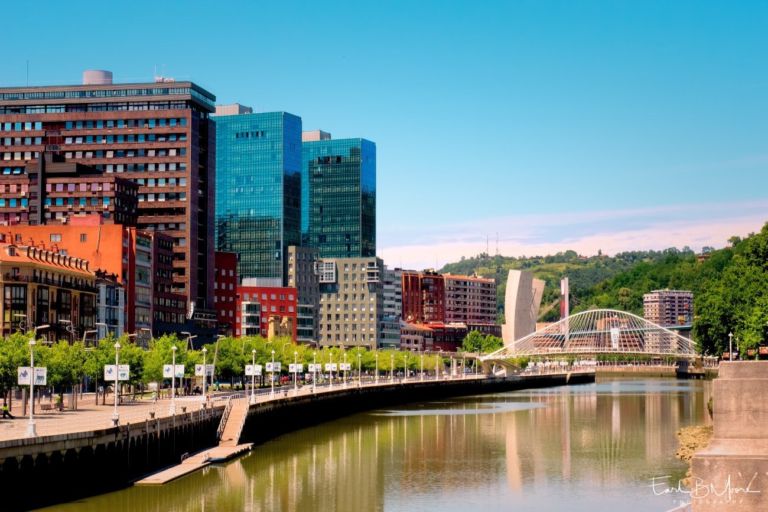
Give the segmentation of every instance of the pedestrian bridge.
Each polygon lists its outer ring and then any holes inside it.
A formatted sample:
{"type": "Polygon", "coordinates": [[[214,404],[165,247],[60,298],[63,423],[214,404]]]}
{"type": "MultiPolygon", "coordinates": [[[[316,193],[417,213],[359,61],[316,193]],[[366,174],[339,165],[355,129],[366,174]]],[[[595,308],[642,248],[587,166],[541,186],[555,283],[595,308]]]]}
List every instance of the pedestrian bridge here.
{"type": "Polygon", "coordinates": [[[634,314],[622,311],[607,309],[596,309],[577,313],[530,334],[494,352],[479,358],[482,363],[489,365],[517,357],[558,356],[567,355],[582,356],[604,354],[648,355],[656,357],[672,357],[683,358],[694,357],[697,353],[695,342],[667,328],[655,324],[634,314]]]}

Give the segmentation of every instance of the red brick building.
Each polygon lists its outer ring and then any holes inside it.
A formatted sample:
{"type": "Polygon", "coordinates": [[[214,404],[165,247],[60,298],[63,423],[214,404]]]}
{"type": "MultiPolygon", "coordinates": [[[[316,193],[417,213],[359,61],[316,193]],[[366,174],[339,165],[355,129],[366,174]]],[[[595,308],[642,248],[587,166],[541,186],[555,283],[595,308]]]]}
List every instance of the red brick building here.
{"type": "Polygon", "coordinates": [[[216,251],[215,256],[214,298],[216,309],[218,330],[221,334],[230,335],[235,335],[238,286],[237,263],[237,254],[233,253],[216,251]]]}
{"type": "Polygon", "coordinates": [[[270,319],[274,318],[279,326],[284,320],[289,324],[292,340],[297,341],[297,289],[292,287],[267,287],[242,285],[237,287],[237,309],[235,319],[235,336],[260,334],[265,338],[270,336],[269,327],[270,319]]]}
{"type": "Polygon", "coordinates": [[[406,322],[413,323],[445,322],[445,281],[443,276],[433,271],[416,272],[412,271],[402,271],[402,317],[406,322]]]}

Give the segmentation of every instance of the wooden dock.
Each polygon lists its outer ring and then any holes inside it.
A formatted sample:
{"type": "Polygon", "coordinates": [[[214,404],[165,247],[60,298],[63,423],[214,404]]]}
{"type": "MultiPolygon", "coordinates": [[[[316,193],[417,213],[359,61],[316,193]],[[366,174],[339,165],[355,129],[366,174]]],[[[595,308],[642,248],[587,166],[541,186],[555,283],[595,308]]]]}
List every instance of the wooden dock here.
{"type": "Polygon", "coordinates": [[[234,446],[218,446],[195,454],[185,459],[182,463],[144,478],[134,483],[134,485],[150,486],[153,485],[162,485],[182,477],[198,470],[210,464],[223,462],[229,460],[249,451],[252,447],[252,443],[247,443],[234,446]]]}

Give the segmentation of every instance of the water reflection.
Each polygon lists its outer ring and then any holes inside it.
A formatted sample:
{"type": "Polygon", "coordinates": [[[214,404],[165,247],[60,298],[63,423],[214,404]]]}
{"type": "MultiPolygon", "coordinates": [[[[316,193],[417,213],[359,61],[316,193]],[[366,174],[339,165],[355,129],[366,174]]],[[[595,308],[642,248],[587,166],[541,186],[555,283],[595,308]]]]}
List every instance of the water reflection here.
{"type": "Polygon", "coordinates": [[[160,488],[134,488],[60,507],[55,510],[169,511],[206,510],[214,511],[409,510],[465,511],[483,504],[489,509],[542,510],[667,510],[676,497],[655,497],[649,487],[651,477],[665,475],[682,476],[686,467],[672,457],[676,447],[675,431],[683,425],[707,422],[706,405],[711,383],[667,380],[604,381],[591,385],[469,397],[358,415],[287,435],[261,446],[246,457],[223,466],[217,466],[160,488]]]}

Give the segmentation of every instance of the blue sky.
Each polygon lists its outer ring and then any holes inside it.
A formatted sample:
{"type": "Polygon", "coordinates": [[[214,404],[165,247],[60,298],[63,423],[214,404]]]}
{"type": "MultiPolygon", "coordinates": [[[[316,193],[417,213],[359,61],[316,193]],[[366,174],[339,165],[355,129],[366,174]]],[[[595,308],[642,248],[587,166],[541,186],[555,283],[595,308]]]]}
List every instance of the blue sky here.
{"type": "Polygon", "coordinates": [[[31,10],[23,1],[4,5],[3,63],[0,69],[0,85],[25,85],[28,60],[30,85],[79,83],[83,68],[111,69],[117,81],[150,81],[155,69],[170,77],[194,80],[216,94],[220,103],[241,102],[260,111],[283,110],[302,116],[305,129],[323,128],[337,137],[366,137],[378,143],[378,251],[390,264],[416,267],[433,266],[484,251],[489,237],[489,250],[512,255],[554,252],[571,248],[586,253],[681,246],[724,245],[729,236],[758,230],[768,218],[768,30],[768,2],[663,1],[357,2],[137,2],[42,2],[31,10]]]}

